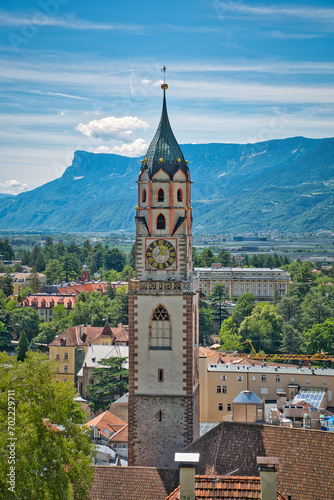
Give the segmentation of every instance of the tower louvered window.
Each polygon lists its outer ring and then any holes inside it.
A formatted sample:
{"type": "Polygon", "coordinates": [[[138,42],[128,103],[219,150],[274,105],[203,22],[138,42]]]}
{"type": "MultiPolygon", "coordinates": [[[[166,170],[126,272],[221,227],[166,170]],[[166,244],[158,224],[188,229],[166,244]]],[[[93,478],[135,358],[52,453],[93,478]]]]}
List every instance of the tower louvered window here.
{"type": "Polygon", "coordinates": [[[157,229],[165,229],[166,225],[166,223],[165,218],[163,214],[159,214],[157,218],[157,222],[156,225],[157,229]]]}
{"type": "Polygon", "coordinates": [[[167,349],[171,348],[171,331],[169,315],[165,308],[160,305],[155,310],[152,316],[151,322],[150,343],[150,348],[163,348],[167,349]]]}
{"type": "Polygon", "coordinates": [[[163,202],[164,200],[164,192],[162,188],[161,187],[158,191],[158,202],[163,202]]]}
{"type": "Polygon", "coordinates": [[[177,194],[177,200],[178,202],[182,202],[183,200],[183,194],[181,189],[178,189],[177,194]]]}
{"type": "Polygon", "coordinates": [[[142,201],[143,203],[146,202],[146,189],[143,189],[142,194],[142,201]]]}

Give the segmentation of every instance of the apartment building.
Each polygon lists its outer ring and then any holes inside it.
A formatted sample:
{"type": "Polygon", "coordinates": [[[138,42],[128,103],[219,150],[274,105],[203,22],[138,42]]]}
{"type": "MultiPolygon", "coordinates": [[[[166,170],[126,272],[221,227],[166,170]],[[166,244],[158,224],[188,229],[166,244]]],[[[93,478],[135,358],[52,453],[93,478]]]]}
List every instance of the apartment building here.
{"type": "Polygon", "coordinates": [[[258,365],[243,360],[242,364],[216,362],[212,364],[212,359],[201,355],[199,360],[200,380],[200,422],[218,422],[229,419],[232,413],[232,402],[243,390],[251,391],[267,402],[275,402],[282,394],[286,394],[286,399],[291,401],[295,397],[307,401],[317,408],[333,407],[334,379],[334,369],[328,368],[299,367],[290,365],[278,365],[262,363],[258,365]]]}
{"type": "Polygon", "coordinates": [[[195,273],[197,272],[200,278],[201,290],[207,295],[211,294],[216,283],[225,285],[226,297],[230,299],[236,299],[246,292],[251,292],[255,297],[256,301],[274,302],[280,297],[287,294],[289,289],[290,277],[288,272],[278,268],[227,268],[218,263],[206,268],[195,268],[195,273]]]}

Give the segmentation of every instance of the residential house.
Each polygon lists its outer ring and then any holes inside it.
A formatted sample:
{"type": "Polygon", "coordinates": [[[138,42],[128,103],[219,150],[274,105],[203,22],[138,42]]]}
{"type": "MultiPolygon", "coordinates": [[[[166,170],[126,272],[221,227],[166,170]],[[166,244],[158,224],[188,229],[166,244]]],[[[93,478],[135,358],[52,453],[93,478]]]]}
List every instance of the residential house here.
{"type": "MultiPolygon", "coordinates": [[[[83,364],[77,375],[77,388],[79,393],[83,398],[87,398],[88,395],[87,390],[87,386],[93,382],[92,373],[95,368],[103,368],[103,365],[99,363],[103,359],[108,359],[112,357],[123,357],[128,359],[129,351],[129,347],[126,345],[122,345],[116,344],[116,337],[114,345],[107,344],[97,345],[92,344],[88,346],[83,364]]],[[[105,332],[100,337],[100,341],[109,342],[110,339],[105,332]]],[[[128,361],[124,367],[128,368],[128,361]]],[[[119,337],[123,336],[122,331],[119,337]]]]}
{"type": "Polygon", "coordinates": [[[57,366],[57,372],[55,375],[57,381],[69,381],[75,385],[77,382],[77,374],[82,366],[85,358],[86,353],[90,345],[118,345],[119,342],[122,346],[126,341],[127,335],[126,327],[119,324],[117,328],[111,327],[106,323],[104,327],[96,327],[80,325],[68,328],[60,335],[53,340],[49,345],[49,356],[50,360],[55,362],[57,366]]]}
{"type": "Polygon", "coordinates": [[[39,315],[41,320],[46,321],[52,321],[54,317],[54,308],[58,305],[63,305],[66,310],[68,314],[72,311],[75,305],[76,298],[75,295],[60,295],[50,294],[52,295],[44,294],[35,294],[29,295],[26,298],[18,300],[17,305],[19,307],[30,307],[37,311],[39,315]]]}
{"type": "MultiPolygon", "coordinates": [[[[13,291],[13,295],[19,295],[20,291],[21,291],[25,288],[29,288],[30,284],[31,277],[31,273],[27,271],[26,272],[18,273],[20,272],[10,273],[12,279],[13,291]]],[[[37,273],[39,279],[41,283],[42,286],[46,281],[46,275],[39,273],[37,273]]],[[[0,273],[0,277],[4,277],[7,273],[0,273]]]]}
{"type": "Polygon", "coordinates": [[[128,447],[128,424],[123,421],[108,411],[106,411],[83,425],[91,430],[91,440],[94,444],[108,448],[99,449],[97,453],[106,453],[105,457],[101,456],[97,456],[95,460],[95,465],[117,465],[119,461],[118,459],[122,460],[124,465],[127,465],[128,447]],[[105,464],[100,462],[107,459],[107,463],[105,464]]]}

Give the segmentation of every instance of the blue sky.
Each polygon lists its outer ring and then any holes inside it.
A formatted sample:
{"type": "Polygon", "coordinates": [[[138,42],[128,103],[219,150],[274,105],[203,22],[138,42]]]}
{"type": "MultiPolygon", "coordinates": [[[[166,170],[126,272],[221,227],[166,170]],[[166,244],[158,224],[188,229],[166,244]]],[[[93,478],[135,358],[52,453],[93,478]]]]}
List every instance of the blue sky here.
{"type": "Polygon", "coordinates": [[[72,160],[74,151],[80,149],[95,152],[111,152],[133,156],[143,155],[155,132],[161,112],[161,66],[167,65],[168,107],[171,124],[179,144],[221,142],[246,143],[301,135],[316,138],[334,136],[334,88],[333,83],[334,1],[267,1],[171,0],[167,2],[122,0],[101,1],[63,0],[2,0],[0,7],[0,192],[17,193],[33,188],[60,176],[72,160]]]}

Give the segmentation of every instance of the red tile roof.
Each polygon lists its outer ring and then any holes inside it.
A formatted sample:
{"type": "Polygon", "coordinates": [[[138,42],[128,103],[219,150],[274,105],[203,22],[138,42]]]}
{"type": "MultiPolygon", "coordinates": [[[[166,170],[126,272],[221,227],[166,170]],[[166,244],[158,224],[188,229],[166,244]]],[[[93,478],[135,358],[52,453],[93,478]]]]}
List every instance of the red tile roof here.
{"type": "Polygon", "coordinates": [[[109,411],[106,411],[83,425],[86,427],[94,426],[94,427],[98,428],[99,432],[105,436],[106,438],[110,438],[109,441],[114,442],[121,442],[126,443],[128,440],[128,424],[123,421],[109,411]],[[105,428],[109,433],[104,431],[105,428]]]}
{"type": "Polygon", "coordinates": [[[96,327],[79,325],[77,326],[68,328],[48,345],[51,346],[63,346],[62,341],[66,338],[66,346],[74,347],[75,346],[93,344],[99,344],[100,338],[105,339],[109,339],[117,344],[118,343],[123,343],[128,342],[128,330],[124,327],[110,327],[106,329],[106,325],[103,327],[96,327]],[[86,337],[82,337],[85,333],[86,337]],[[110,336],[108,333],[110,331],[110,336]]]}
{"type": "Polygon", "coordinates": [[[66,346],[74,347],[80,345],[88,345],[89,342],[93,344],[98,342],[99,337],[101,333],[102,329],[101,327],[93,327],[89,326],[79,326],[67,328],[66,330],[50,343],[49,346],[59,346],[64,345],[60,342],[66,340],[66,346]],[[84,333],[87,337],[82,337],[84,333]]]}
{"type": "Polygon", "coordinates": [[[160,469],[148,467],[140,467],[94,466],[94,478],[89,497],[90,500],[163,500],[177,487],[179,473],[178,469],[160,469]]]}
{"type": "MultiPolygon", "coordinates": [[[[196,500],[209,500],[213,499],[217,500],[221,499],[228,500],[261,500],[261,485],[259,477],[245,477],[241,476],[227,477],[219,479],[213,476],[195,476],[195,488],[196,500]]],[[[166,500],[179,500],[180,486],[175,491],[168,496],[166,500]]],[[[277,500],[286,500],[279,492],[277,495],[277,500]]]]}
{"type": "Polygon", "coordinates": [[[31,295],[22,300],[23,306],[29,307],[33,306],[39,308],[46,308],[55,307],[59,304],[65,305],[65,308],[69,307],[73,308],[76,300],[75,296],[71,295],[50,295],[43,294],[39,295],[31,295]]]}
{"type": "Polygon", "coordinates": [[[282,427],[269,425],[222,422],[204,435],[194,443],[186,448],[186,452],[196,452],[200,454],[200,460],[196,471],[202,474],[224,475],[235,469],[239,469],[239,474],[246,476],[259,476],[256,458],[258,456],[274,456],[279,458],[279,464],[277,474],[277,488],[284,496],[291,494],[293,500],[334,499],[333,493],[334,489],[334,433],[322,431],[282,427]]]}
{"type": "MultiPolygon", "coordinates": [[[[60,294],[75,294],[76,297],[80,292],[87,292],[91,293],[95,291],[95,292],[99,292],[106,293],[107,285],[108,287],[108,282],[88,282],[83,283],[78,283],[71,285],[62,286],[58,288],[60,294]]],[[[118,282],[111,285],[117,290],[123,286],[127,286],[127,282],[118,282]]]]}

